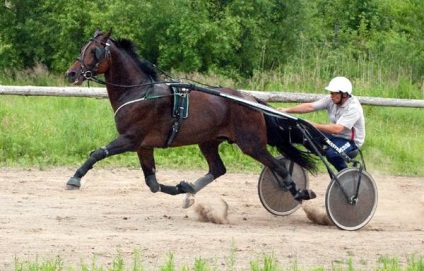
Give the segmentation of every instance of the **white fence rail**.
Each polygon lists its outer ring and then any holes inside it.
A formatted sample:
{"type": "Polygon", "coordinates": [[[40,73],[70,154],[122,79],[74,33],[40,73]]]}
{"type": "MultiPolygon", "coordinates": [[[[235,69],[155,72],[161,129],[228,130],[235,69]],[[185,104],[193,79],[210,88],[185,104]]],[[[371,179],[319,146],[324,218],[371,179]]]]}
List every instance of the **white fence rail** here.
{"type": "MultiPolygon", "coordinates": [[[[25,86],[6,86],[0,85],[0,95],[10,95],[33,96],[47,96],[70,97],[82,97],[103,98],[107,98],[107,93],[105,88],[93,87],[47,87],[25,86]]],[[[290,93],[286,92],[266,92],[242,90],[253,95],[267,102],[294,102],[298,103],[305,102],[312,102],[326,95],[324,94],[290,93]]],[[[389,98],[367,97],[359,97],[360,102],[364,105],[399,107],[424,108],[424,100],[420,99],[399,99],[389,98]]]]}

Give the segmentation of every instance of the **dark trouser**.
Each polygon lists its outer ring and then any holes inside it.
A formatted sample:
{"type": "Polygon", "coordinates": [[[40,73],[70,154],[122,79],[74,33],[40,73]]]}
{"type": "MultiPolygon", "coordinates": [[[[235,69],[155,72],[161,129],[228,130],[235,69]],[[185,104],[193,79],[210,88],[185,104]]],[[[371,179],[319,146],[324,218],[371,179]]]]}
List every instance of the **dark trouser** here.
{"type": "MultiPolygon", "coordinates": [[[[347,167],[347,165],[343,158],[338,155],[337,152],[330,147],[325,153],[326,156],[328,161],[335,167],[337,171],[341,171],[347,167]]],[[[331,135],[326,134],[327,137],[337,146],[343,151],[347,153],[354,150],[358,148],[357,147],[353,141],[331,135]]]]}

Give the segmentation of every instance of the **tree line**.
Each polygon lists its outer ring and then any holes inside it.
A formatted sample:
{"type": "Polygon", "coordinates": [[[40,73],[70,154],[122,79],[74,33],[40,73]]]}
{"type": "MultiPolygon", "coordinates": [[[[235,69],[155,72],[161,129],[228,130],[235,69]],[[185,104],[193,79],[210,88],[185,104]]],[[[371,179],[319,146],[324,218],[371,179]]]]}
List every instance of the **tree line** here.
{"type": "Polygon", "coordinates": [[[413,82],[422,82],[424,70],[424,0],[314,0],[124,0],[4,0],[0,8],[0,70],[9,69],[21,70],[41,64],[53,73],[63,73],[79,53],[81,45],[87,42],[97,27],[103,30],[113,29],[114,37],[128,38],[135,43],[140,55],[163,69],[184,72],[218,73],[236,77],[250,78],[255,72],[282,70],[289,63],[308,63],[313,68],[319,66],[320,72],[331,73],[345,62],[354,62],[360,60],[376,63],[386,69],[407,69],[413,82]]]}

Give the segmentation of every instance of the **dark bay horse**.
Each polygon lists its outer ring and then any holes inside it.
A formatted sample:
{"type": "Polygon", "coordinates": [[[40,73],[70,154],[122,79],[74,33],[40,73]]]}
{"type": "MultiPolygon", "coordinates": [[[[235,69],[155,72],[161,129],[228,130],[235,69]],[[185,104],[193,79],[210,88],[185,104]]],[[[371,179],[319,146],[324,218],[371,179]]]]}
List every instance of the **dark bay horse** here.
{"type": "MultiPolygon", "coordinates": [[[[92,152],[85,162],[67,182],[67,189],[79,188],[81,180],[95,163],[109,156],[131,151],[137,153],[147,185],[153,193],[160,191],[172,195],[187,193],[183,207],[189,207],[194,200],[190,195],[194,195],[211,182],[227,172],[218,152],[218,146],[224,141],[237,144],[242,152],[266,166],[282,178],[283,183],[297,201],[312,199],[316,196],[311,190],[298,190],[284,164],[280,164],[267,149],[267,145],[274,146],[285,156],[307,169],[315,169],[314,160],[290,144],[287,133],[276,118],[217,96],[194,90],[189,92],[188,114],[187,118],[177,120],[173,113],[175,95],[167,83],[159,80],[157,72],[152,64],[140,59],[129,40],[111,38],[111,31],[104,33],[97,30],[87,44],[83,45],[79,56],[66,73],[69,81],[78,86],[86,80],[98,80],[95,75],[104,74],[106,87],[111,105],[115,113],[116,126],[119,136],[108,144],[92,152]],[[208,172],[193,183],[182,181],[175,186],[159,184],[155,175],[154,148],[175,147],[197,143],[209,166],[208,172]]],[[[254,97],[232,89],[224,88],[215,90],[255,102],[261,102],[254,97]]]]}

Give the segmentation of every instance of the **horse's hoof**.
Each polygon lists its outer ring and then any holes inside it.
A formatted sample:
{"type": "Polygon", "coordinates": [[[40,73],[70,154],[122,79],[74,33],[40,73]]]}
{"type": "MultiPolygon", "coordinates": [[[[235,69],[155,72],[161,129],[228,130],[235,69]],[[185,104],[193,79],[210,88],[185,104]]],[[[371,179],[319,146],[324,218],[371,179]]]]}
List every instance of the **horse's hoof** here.
{"type": "Polygon", "coordinates": [[[80,188],[81,186],[81,179],[76,177],[71,177],[68,181],[66,185],[66,190],[76,190],[80,188]]]}
{"type": "Polygon", "coordinates": [[[152,193],[156,193],[156,192],[160,191],[160,187],[159,183],[155,182],[151,182],[153,183],[148,183],[148,185],[150,189],[150,190],[152,193]]]}
{"type": "Polygon", "coordinates": [[[151,186],[149,187],[151,192],[154,193],[158,192],[159,190],[160,192],[160,188],[159,184],[155,186],[151,186]]]}
{"type": "Polygon", "coordinates": [[[160,185],[157,181],[155,175],[151,175],[146,178],[146,183],[152,193],[156,193],[156,192],[160,191],[160,185]]]}
{"type": "Polygon", "coordinates": [[[186,209],[193,205],[195,202],[194,194],[188,193],[186,194],[185,194],[182,205],[182,208],[186,209]]]}
{"type": "Polygon", "coordinates": [[[65,190],[79,190],[80,188],[80,187],[72,185],[68,185],[68,183],[65,187],[65,190]]]}

